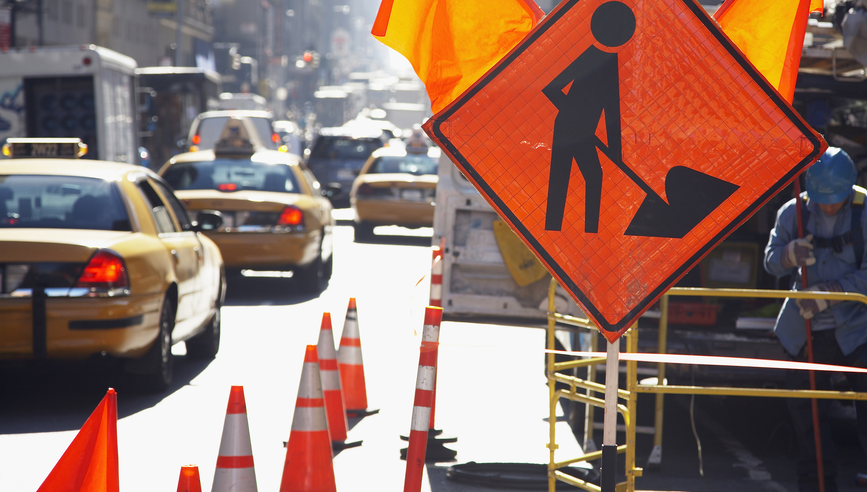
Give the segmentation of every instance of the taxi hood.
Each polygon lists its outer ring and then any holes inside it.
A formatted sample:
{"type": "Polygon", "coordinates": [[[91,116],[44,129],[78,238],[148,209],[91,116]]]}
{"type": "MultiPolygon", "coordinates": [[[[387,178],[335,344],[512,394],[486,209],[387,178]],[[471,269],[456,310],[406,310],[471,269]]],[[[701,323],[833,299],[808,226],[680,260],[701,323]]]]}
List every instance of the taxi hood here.
{"type": "Polygon", "coordinates": [[[109,248],[118,241],[130,236],[132,232],[60,229],[19,229],[11,228],[2,230],[0,234],[0,263],[9,262],[87,262],[97,248],[109,248]]]}

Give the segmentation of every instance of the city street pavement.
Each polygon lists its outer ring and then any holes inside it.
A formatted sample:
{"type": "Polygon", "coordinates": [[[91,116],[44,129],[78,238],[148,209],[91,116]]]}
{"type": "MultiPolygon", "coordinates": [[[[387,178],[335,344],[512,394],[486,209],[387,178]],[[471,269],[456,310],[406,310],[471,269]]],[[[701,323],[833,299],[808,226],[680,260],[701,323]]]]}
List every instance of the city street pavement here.
{"type": "MultiPolygon", "coordinates": [[[[278,491],[286,453],[283,442],[289,439],[305,347],[317,342],[323,310],[332,313],[335,341],[339,344],[348,298],[356,296],[370,409],[380,409],[379,413],[350,421],[349,441],[363,440],[362,446],[341,450],[332,460],[339,492],[402,490],[406,466],[399,456],[410,427],[424,308],[428,301],[430,231],[378,230],[379,238],[371,243],[354,243],[352,229],[344,223],[336,229],[334,278],[320,296],[300,296],[288,279],[231,279],[223,319],[222,348],[213,362],[187,360],[182,344],[177,347],[175,382],[166,394],[137,394],[118,373],[102,362],[76,365],[0,365],[0,492],[31,492],[37,489],[110,386],[117,387],[121,492],[175,491],[181,465],[198,464],[204,490],[211,490],[230,385],[244,385],[258,490],[278,491]]],[[[427,492],[478,492],[509,489],[459,483],[445,477],[449,466],[473,462],[548,463],[548,397],[544,367],[545,330],[538,328],[464,320],[448,320],[442,323],[435,427],[458,440],[445,446],[457,451],[456,462],[428,464],[421,488],[427,492]]],[[[636,482],[640,490],[707,492],[794,492],[794,449],[783,400],[697,397],[691,413],[689,395],[666,396],[663,464],[659,471],[648,471],[636,482]],[[701,445],[701,461],[692,428],[693,419],[701,445]]],[[[866,461],[853,436],[853,419],[840,418],[835,432],[841,464],[840,491],[858,492],[853,479],[866,461]]],[[[556,460],[580,456],[580,449],[566,421],[567,402],[558,412],[556,460]]],[[[640,395],[638,425],[652,424],[652,395],[640,395]]],[[[637,436],[637,466],[644,466],[651,450],[652,436],[637,436]]],[[[601,431],[595,432],[596,444],[601,443],[601,431]]]]}

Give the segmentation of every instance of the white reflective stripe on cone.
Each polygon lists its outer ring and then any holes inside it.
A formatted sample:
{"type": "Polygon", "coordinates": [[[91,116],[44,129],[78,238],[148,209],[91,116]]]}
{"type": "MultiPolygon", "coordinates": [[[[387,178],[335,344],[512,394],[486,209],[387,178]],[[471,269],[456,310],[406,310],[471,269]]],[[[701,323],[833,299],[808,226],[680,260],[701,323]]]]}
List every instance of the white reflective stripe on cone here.
{"type": "Polygon", "coordinates": [[[251,442],[250,437],[247,419],[247,414],[227,414],[225,418],[223,433],[219,453],[220,456],[248,456],[252,454],[251,442]]]}
{"type": "Polygon", "coordinates": [[[291,428],[292,431],[305,431],[307,432],[327,430],[327,418],[324,406],[312,407],[300,407],[296,406],[293,420],[291,428]]]}
{"type": "Polygon", "coordinates": [[[299,386],[298,397],[305,398],[315,398],[319,399],[323,398],[322,387],[321,383],[319,365],[315,362],[307,362],[303,364],[302,375],[299,386]]]}
{"type": "Polygon", "coordinates": [[[423,329],[422,340],[424,342],[438,342],[440,326],[436,325],[424,325],[423,329]]]}
{"type": "Polygon", "coordinates": [[[331,391],[340,390],[341,388],[339,377],[339,371],[335,370],[321,370],[320,373],[321,382],[321,386],[323,391],[331,391]]]}
{"type": "Polygon", "coordinates": [[[334,346],[333,334],[332,330],[324,330],[320,330],[320,334],[317,346],[317,354],[320,362],[324,360],[335,359],[336,357],[334,346]]]}
{"type": "Polygon", "coordinates": [[[341,346],[338,352],[338,360],[340,364],[359,365],[363,365],[361,347],[351,346],[341,346]]]}
{"type": "Polygon", "coordinates": [[[233,469],[225,468],[217,468],[215,474],[212,490],[212,492],[258,492],[254,468],[237,468],[233,469]]]}
{"type": "Polygon", "coordinates": [[[422,390],[433,391],[435,383],[435,374],[436,368],[431,366],[420,366],[418,368],[416,390],[422,390]]]}
{"type": "Polygon", "coordinates": [[[414,406],[412,417],[411,430],[416,431],[428,431],[430,427],[430,417],[431,411],[430,407],[424,407],[414,406]]]}

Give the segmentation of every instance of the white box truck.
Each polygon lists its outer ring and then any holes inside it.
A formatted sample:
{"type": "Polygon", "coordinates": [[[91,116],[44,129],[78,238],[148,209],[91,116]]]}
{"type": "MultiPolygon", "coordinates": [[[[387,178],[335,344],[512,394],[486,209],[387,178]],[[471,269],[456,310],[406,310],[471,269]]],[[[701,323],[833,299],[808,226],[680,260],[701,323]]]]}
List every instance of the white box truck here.
{"type": "Polygon", "coordinates": [[[132,163],[138,163],[138,147],[135,100],[135,60],[119,53],[91,45],[76,46],[38,47],[11,49],[0,52],[0,143],[11,137],[76,137],[89,146],[85,158],[132,163]]]}

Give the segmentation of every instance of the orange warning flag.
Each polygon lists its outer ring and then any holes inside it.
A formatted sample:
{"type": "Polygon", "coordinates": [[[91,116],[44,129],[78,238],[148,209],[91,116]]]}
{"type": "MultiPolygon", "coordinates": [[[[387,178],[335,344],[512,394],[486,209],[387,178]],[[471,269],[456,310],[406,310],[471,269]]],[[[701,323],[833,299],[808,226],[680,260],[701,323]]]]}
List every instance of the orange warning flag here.
{"type": "Polygon", "coordinates": [[[809,14],[814,11],[823,9],[823,0],[726,0],[713,16],[726,34],[758,70],[780,93],[788,102],[792,102],[809,14]]]}
{"type": "Polygon", "coordinates": [[[43,483],[36,492],[119,492],[118,452],[117,443],[117,410],[116,393],[113,388],[109,388],[107,394],[93,412],[43,483]]]}
{"type": "Polygon", "coordinates": [[[435,113],[442,109],[469,87],[516,45],[544,17],[544,12],[531,0],[383,0],[371,31],[372,35],[407,58],[420,78],[424,82],[435,113]]]}

